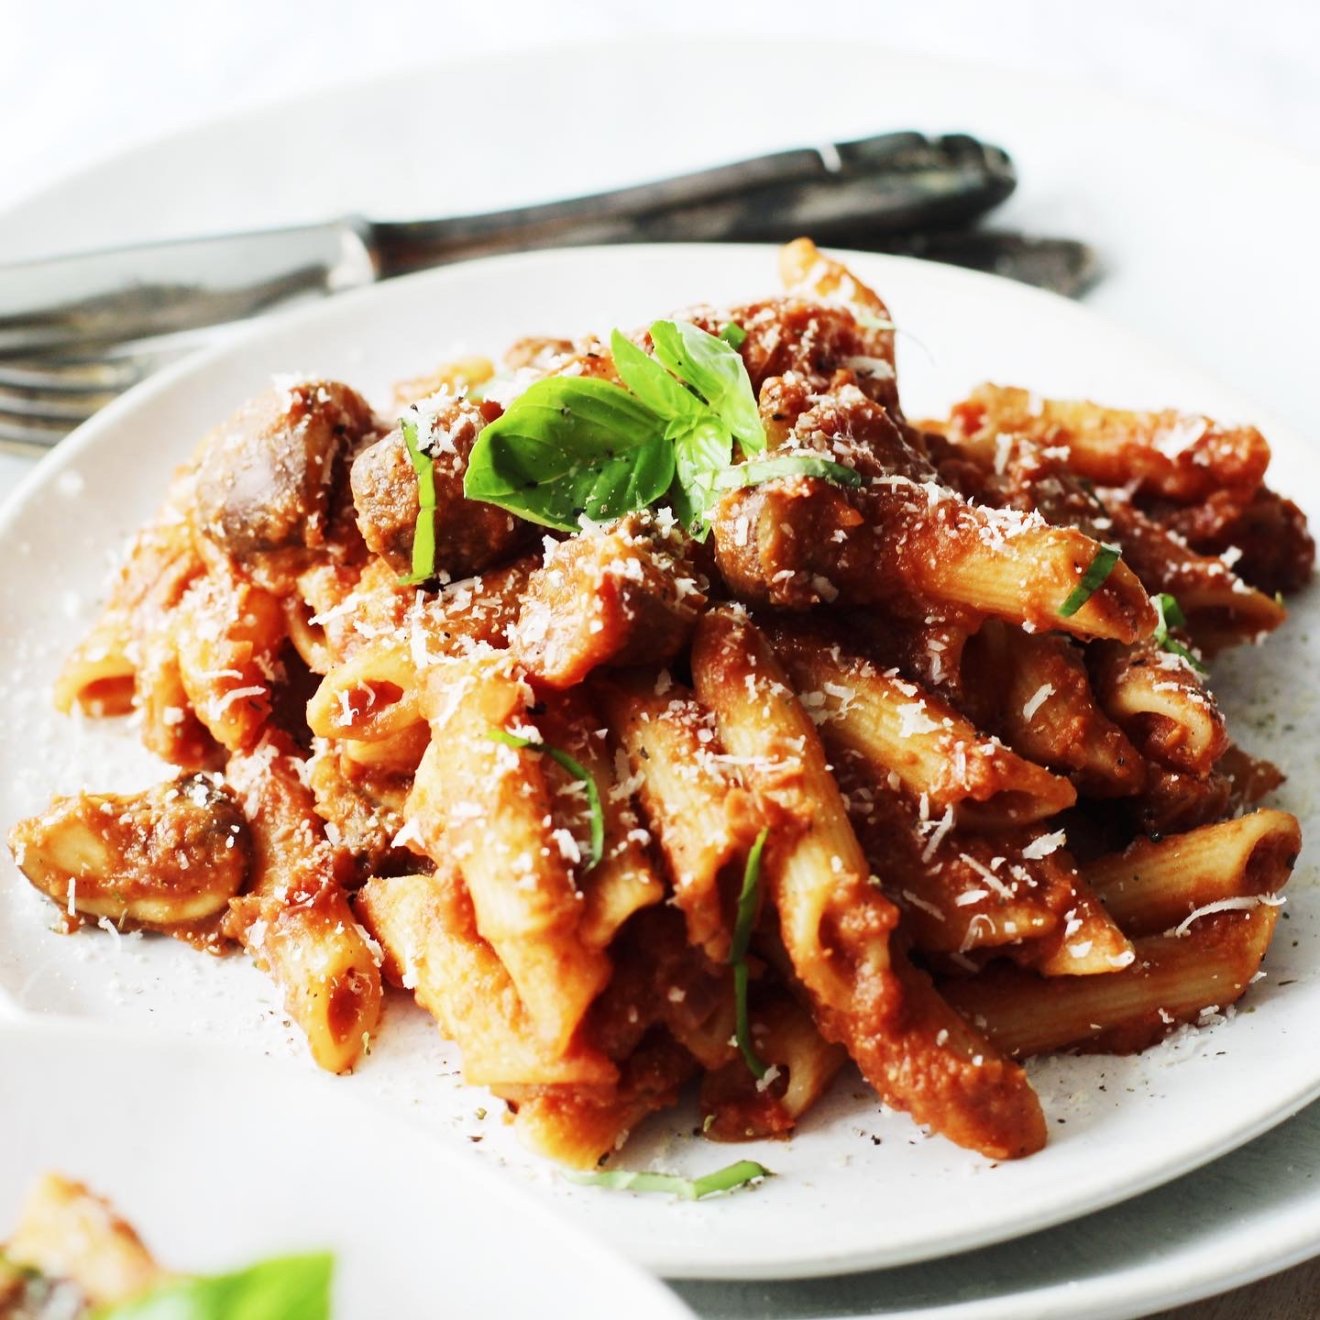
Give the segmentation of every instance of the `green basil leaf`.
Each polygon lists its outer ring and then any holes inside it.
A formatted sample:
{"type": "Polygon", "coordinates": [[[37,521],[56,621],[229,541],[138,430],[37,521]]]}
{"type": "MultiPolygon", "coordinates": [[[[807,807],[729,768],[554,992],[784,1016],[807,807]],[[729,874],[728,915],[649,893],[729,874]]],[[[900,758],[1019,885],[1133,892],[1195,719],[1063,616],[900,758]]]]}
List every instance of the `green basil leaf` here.
{"type": "Polygon", "coordinates": [[[1060,617],[1071,617],[1077,613],[1108,578],[1121,557],[1121,550],[1118,546],[1102,545],[1085,571],[1079,584],[1069,594],[1058,610],[1060,617]]]}
{"type": "Polygon", "coordinates": [[[687,422],[694,421],[707,410],[700,400],[668,371],[659,361],[639,348],[616,329],[611,334],[611,350],[618,375],[637,398],[659,416],[670,422],[681,420],[687,422]]]}
{"type": "Polygon", "coordinates": [[[427,581],[435,575],[436,540],[435,535],[435,512],[437,504],[432,455],[419,446],[416,421],[401,420],[400,424],[407,452],[417,477],[419,510],[414,529],[410,575],[399,580],[402,585],[412,585],[427,581]]]}
{"type": "Polygon", "coordinates": [[[740,349],[747,338],[747,332],[735,322],[729,321],[720,330],[719,337],[736,350],[740,349]]]}
{"type": "Polygon", "coordinates": [[[740,355],[727,343],[687,322],[657,321],[650,328],[656,356],[663,365],[694,389],[722,419],[747,454],[759,453],[765,450],[765,434],[746,367],[740,355]]]}
{"type": "Polygon", "coordinates": [[[465,497],[497,505],[541,525],[565,531],[578,531],[582,514],[593,520],[609,520],[649,505],[663,496],[674,478],[673,446],[665,437],[662,419],[629,392],[609,382],[580,377],[554,377],[536,382],[498,419],[483,429],[472,450],[464,482],[465,497]]]}
{"type": "Polygon", "coordinates": [[[821,478],[841,485],[856,487],[862,485],[862,477],[857,471],[844,465],[812,455],[790,454],[748,462],[730,467],[718,475],[715,485],[722,490],[758,485],[777,478],[801,475],[821,478]]]}
{"type": "Polygon", "coordinates": [[[590,1172],[566,1172],[565,1177],[578,1184],[598,1186],[618,1190],[669,1193],[684,1200],[697,1200],[712,1194],[730,1191],[758,1180],[774,1176],[771,1171],[753,1160],[741,1160],[709,1174],[693,1179],[678,1175],[653,1172],[610,1169],[590,1172]]]}
{"type": "Polygon", "coordinates": [[[600,861],[604,853],[605,821],[603,807],[594,776],[573,757],[559,748],[499,729],[491,729],[487,736],[492,740],[517,749],[544,753],[585,786],[590,819],[590,837],[587,870],[594,868],[600,861]]]}
{"type": "Polygon", "coordinates": [[[333,1257],[326,1252],[276,1258],[230,1274],[172,1280],[138,1298],[94,1311],[92,1320],[235,1320],[329,1320],[333,1257]]]}
{"type": "Polygon", "coordinates": [[[717,494],[716,482],[720,473],[728,467],[732,458],[732,436],[722,420],[710,410],[703,408],[695,420],[686,424],[673,423],[668,430],[674,443],[675,480],[670,493],[670,501],[684,526],[694,535],[704,538],[708,530],[706,515],[717,494]]]}

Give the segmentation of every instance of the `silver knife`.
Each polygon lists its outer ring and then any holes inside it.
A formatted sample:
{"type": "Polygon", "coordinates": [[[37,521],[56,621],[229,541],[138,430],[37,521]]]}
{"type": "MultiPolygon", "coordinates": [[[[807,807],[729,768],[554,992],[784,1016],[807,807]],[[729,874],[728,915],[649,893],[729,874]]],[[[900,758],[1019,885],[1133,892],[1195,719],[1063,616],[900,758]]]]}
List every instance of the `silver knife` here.
{"type": "Polygon", "coordinates": [[[302,227],[155,243],[0,267],[0,357],[67,351],[76,346],[137,340],[242,319],[295,299],[328,294],[467,257],[563,245],[671,241],[780,241],[804,234],[826,243],[845,237],[850,245],[882,249],[915,232],[963,227],[1007,197],[1016,185],[1012,164],[1004,151],[962,134],[931,138],[901,131],[827,146],[786,151],[661,181],[549,204],[426,221],[381,222],[355,217],[302,227]]]}

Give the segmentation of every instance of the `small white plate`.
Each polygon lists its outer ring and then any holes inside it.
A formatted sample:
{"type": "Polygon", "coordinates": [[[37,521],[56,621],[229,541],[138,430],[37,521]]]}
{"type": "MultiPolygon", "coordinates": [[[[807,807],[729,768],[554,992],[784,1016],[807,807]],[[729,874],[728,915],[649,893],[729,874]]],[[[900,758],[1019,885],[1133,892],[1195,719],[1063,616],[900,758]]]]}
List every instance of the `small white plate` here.
{"type": "Polygon", "coordinates": [[[562,1304],[562,1314],[610,1320],[620,1315],[675,1320],[690,1314],[667,1289],[563,1223],[466,1152],[447,1151],[415,1125],[384,1118],[350,1096],[286,1062],[258,1062],[230,1048],[171,1041],[96,1024],[49,1021],[0,1024],[0,1125],[0,1242],[8,1235],[28,1185],[46,1170],[76,1178],[113,1202],[165,1267],[184,1273],[220,1272],[287,1252],[325,1249],[335,1253],[334,1315],[340,1320],[422,1315],[544,1317],[548,1296],[562,1304]]]}
{"type": "MultiPolygon", "coordinates": [[[[469,1135],[576,1218],[656,1270],[676,1276],[757,1277],[822,1274],[912,1262],[1013,1237],[1140,1193],[1248,1140],[1320,1094],[1320,1059],[1312,1045],[1320,998],[1320,913],[1309,856],[1294,879],[1289,915],[1248,1008],[1231,1022],[1132,1059],[1054,1059],[1032,1067],[1055,1137],[1047,1151],[1000,1168],[919,1133],[904,1116],[880,1114],[861,1086],[843,1084],[791,1141],[747,1150],[781,1175],[755,1191],[693,1205],[572,1187],[515,1148],[495,1120],[474,1116],[486,1098],[457,1081],[455,1056],[409,1004],[393,1003],[376,1051],[345,1088],[373,1095],[461,1138],[469,1135]]],[[[211,424],[282,369],[340,376],[378,395],[390,378],[417,373],[458,348],[497,350],[519,334],[609,330],[700,299],[739,300],[774,290],[771,250],[690,246],[566,252],[480,262],[393,283],[261,326],[250,337],[176,370],[109,408],[45,462],[0,523],[0,556],[8,569],[0,590],[0,698],[9,729],[0,749],[0,820],[38,809],[52,791],[135,785],[160,775],[122,727],[58,719],[47,707],[49,683],[61,656],[83,629],[110,559],[159,498],[167,473],[211,424]]],[[[903,395],[913,415],[942,407],[983,377],[1134,406],[1172,404],[1262,422],[1277,448],[1273,481],[1318,513],[1314,455],[1258,408],[1068,302],[987,277],[895,259],[857,258],[857,269],[889,298],[899,326],[903,395]]],[[[262,977],[239,959],[213,961],[171,941],[124,940],[96,931],[69,940],[48,933],[49,907],[5,864],[8,883],[0,884],[0,983],[24,1008],[155,1024],[160,1031],[241,1040],[252,1050],[301,1053],[262,977]]],[[[1294,777],[1280,798],[1315,830],[1319,721],[1308,637],[1318,614],[1314,592],[1278,638],[1216,666],[1216,684],[1245,747],[1282,762],[1294,777]]],[[[690,1139],[690,1114],[657,1123],[631,1146],[628,1159],[693,1172],[724,1161],[732,1152],[690,1139]]]]}

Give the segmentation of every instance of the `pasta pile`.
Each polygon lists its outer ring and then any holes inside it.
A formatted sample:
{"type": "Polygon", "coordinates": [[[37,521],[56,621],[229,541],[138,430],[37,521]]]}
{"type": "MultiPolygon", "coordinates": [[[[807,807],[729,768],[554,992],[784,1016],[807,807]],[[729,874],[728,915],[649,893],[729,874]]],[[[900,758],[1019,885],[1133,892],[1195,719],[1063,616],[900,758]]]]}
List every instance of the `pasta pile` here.
{"type": "Polygon", "coordinates": [[[521,341],[502,369],[472,358],[401,387],[393,428],[345,384],[283,381],[208,436],[134,546],[103,613],[58,679],[56,702],[95,715],[137,714],[145,744],[182,772],[175,781],[130,799],[80,794],[17,826],[11,840],[21,869],[68,917],[164,931],[218,952],[239,943],[276,981],[322,1068],[352,1069],[379,1026],[385,983],[410,992],[461,1050],[465,1078],[506,1100],[527,1143],[564,1163],[591,1169],[695,1078],[707,1137],[720,1141],[789,1134],[851,1058],[882,1100],[954,1142],[999,1160],[1042,1148],[1046,1123],[1020,1059],[1061,1049],[1137,1051],[1237,1000],[1257,974],[1301,840],[1294,816],[1255,805],[1282,777],[1232,744],[1205,678],[1205,657],[1279,626],[1282,595],[1308,581],[1315,551],[1298,508],[1263,485],[1270,451],[1258,432],[1182,413],[1130,413],[984,385],[940,422],[912,423],[898,403],[893,326],[881,298],[803,239],[781,251],[785,295],[736,308],[699,308],[626,338],[521,341]]]}

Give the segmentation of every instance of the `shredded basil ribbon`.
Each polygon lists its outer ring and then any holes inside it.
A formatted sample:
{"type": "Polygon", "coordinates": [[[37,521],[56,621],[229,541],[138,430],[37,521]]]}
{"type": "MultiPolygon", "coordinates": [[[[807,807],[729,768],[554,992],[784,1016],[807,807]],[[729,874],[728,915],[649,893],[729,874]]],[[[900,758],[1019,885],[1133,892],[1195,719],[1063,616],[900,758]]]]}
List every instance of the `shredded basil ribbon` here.
{"type": "Polygon", "coordinates": [[[844,465],[814,455],[804,454],[787,454],[748,462],[726,468],[715,477],[715,485],[720,489],[730,489],[761,484],[780,477],[800,475],[824,478],[836,484],[854,487],[862,485],[862,477],[857,471],[844,465]]]}
{"type": "Polygon", "coordinates": [[[1096,553],[1077,587],[1073,589],[1058,610],[1059,617],[1070,617],[1076,614],[1107,579],[1120,559],[1121,551],[1119,547],[1105,544],[1096,553]]]}
{"type": "Polygon", "coordinates": [[[731,321],[722,326],[718,336],[736,350],[741,348],[747,337],[747,331],[735,322],[731,321]]]}
{"type": "Polygon", "coordinates": [[[602,803],[594,777],[584,766],[563,750],[501,729],[491,729],[487,736],[492,740],[520,750],[530,750],[544,753],[585,786],[590,814],[590,838],[587,870],[594,868],[602,858],[604,850],[605,823],[602,803]]]}
{"type": "Polygon", "coordinates": [[[414,530],[411,559],[412,571],[410,575],[400,579],[400,584],[411,585],[427,581],[435,575],[436,542],[435,537],[435,512],[437,505],[432,456],[418,444],[417,422],[402,420],[400,424],[407,451],[417,477],[419,510],[414,530]]]}
{"type": "Polygon", "coordinates": [[[735,924],[728,960],[732,967],[735,997],[735,1035],[740,1053],[749,1070],[758,1080],[764,1078],[768,1069],[756,1053],[750,1031],[748,1008],[748,969],[746,958],[760,901],[760,877],[762,856],[769,832],[769,827],[761,829],[747,856],[741,890],[737,902],[735,924]]]}
{"type": "Polygon", "coordinates": [[[326,1252],[274,1258],[234,1273],[204,1277],[172,1279],[137,1298],[93,1311],[91,1320],[234,1320],[330,1320],[330,1292],[335,1258],[326,1252]]]}
{"type": "Polygon", "coordinates": [[[668,1193],[685,1200],[698,1200],[713,1194],[731,1191],[754,1181],[773,1176],[772,1172],[755,1161],[741,1160],[714,1172],[694,1179],[672,1174],[609,1169],[590,1172],[568,1172],[564,1175],[571,1181],[583,1185],[598,1186],[617,1190],[668,1193]]]}
{"type": "Polygon", "coordinates": [[[1186,660],[1199,673],[1204,674],[1208,672],[1205,666],[1189,648],[1170,635],[1170,629],[1184,627],[1186,623],[1185,615],[1176,597],[1168,593],[1160,593],[1151,599],[1160,619],[1151,638],[1155,645],[1186,660]]]}

